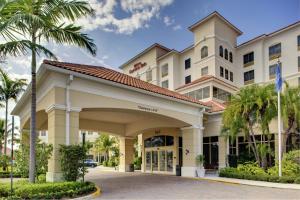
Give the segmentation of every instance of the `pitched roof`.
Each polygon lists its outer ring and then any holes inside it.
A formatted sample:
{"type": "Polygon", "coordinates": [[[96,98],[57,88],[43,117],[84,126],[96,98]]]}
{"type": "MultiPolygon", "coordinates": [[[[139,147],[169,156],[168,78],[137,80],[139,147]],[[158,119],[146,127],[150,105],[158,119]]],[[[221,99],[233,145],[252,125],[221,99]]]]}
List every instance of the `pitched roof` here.
{"type": "Polygon", "coordinates": [[[143,50],[139,53],[124,63],[118,68],[123,69],[125,65],[129,64],[131,62],[137,58],[141,56],[149,51],[154,48],[157,47],[161,49],[163,49],[167,51],[168,52],[169,52],[172,50],[158,43],[155,43],[145,49],[143,50]]]}
{"type": "Polygon", "coordinates": [[[225,110],[226,109],[226,105],[223,103],[218,102],[214,100],[212,100],[205,102],[207,105],[211,107],[211,109],[207,111],[210,113],[220,112],[225,110]]]}
{"type": "Polygon", "coordinates": [[[202,102],[187,96],[178,93],[152,84],[138,79],[120,72],[114,70],[99,66],[86,65],[80,64],[71,63],[45,60],[44,59],[43,63],[56,67],[75,72],[102,79],[135,88],[162,95],[174,98],[175,99],[182,100],[187,102],[201,105],[206,106],[206,104],[202,102]]]}
{"type": "Polygon", "coordinates": [[[210,75],[204,75],[206,76],[202,76],[202,77],[191,82],[187,84],[181,86],[175,89],[175,90],[179,90],[183,88],[185,88],[196,84],[199,83],[203,82],[207,80],[214,79],[219,81],[223,83],[224,84],[226,84],[226,86],[230,85],[232,87],[236,89],[239,89],[235,86],[231,85],[228,83],[227,83],[224,81],[214,76],[210,75]]]}
{"type": "Polygon", "coordinates": [[[213,12],[207,16],[194,23],[194,24],[187,28],[191,31],[196,27],[201,24],[215,16],[216,16],[223,21],[228,25],[240,35],[242,34],[242,31],[240,30],[230,22],[218,12],[216,11],[213,12]]]}

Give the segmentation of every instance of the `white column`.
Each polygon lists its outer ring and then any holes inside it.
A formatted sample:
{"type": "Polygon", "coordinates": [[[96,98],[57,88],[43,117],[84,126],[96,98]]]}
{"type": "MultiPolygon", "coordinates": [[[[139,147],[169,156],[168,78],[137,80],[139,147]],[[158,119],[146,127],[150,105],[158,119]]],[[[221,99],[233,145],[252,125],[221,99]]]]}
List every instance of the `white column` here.
{"type": "Polygon", "coordinates": [[[134,138],[121,137],[119,138],[120,144],[120,154],[119,171],[122,172],[128,172],[129,170],[129,165],[132,164],[133,164],[134,156],[134,138]]]}

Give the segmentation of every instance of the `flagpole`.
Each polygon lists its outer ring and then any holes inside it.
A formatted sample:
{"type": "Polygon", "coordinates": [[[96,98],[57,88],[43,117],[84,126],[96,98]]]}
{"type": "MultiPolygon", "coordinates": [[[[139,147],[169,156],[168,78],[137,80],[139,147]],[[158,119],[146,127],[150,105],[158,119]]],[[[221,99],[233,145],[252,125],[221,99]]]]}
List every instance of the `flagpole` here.
{"type": "Polygon", "coordinates": [[[277,92],[278,100],[278,163],[279,171],[278,169],[279,175],[280,178],[282,175],[282,147],[281,128],[281,115],[280,111],[281,111],[280,95],[280,91],[277,92]]]}
{"type": "Polygon", "coordinates": [[[278,174],[280,178],[282,175],[282,141],[281,124],[281,97],[282,81],[282,73],[280,67],[280,62],[278,57],[278,60],[276,68],[276,86],[278,102],[278,174]]]}

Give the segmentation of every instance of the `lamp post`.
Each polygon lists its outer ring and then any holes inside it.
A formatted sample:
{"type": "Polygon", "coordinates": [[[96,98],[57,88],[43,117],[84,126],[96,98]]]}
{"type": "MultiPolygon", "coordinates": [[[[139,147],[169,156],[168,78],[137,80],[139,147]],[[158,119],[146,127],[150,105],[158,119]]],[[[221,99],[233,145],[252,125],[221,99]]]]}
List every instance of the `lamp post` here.
{"type": "Polygon", "coordinates": [[[14,116],[12,116],[12,123],[11,138],[11,168],[10,177],[11,189],[10,187],[11,191],[11,197],[13,194],[13,152],[14,136],[14,116]]]}
{"type": "MultiPolygon", "coordinates": [[[[85,138],[86,134],[84,131],[82,134],[82,148],[84,155],[85,153],[85,138]]],[[[85,154],[82,162],[83,174],[83,181],[84,183],[85,169],[84,163],[85,159],[85,154]]]]}

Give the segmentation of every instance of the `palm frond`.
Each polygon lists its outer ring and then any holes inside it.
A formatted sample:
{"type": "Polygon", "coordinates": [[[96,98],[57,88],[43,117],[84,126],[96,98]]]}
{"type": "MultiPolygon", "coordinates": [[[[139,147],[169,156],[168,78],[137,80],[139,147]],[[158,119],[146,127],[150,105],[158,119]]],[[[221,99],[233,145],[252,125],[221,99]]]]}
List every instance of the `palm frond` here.
{"type": "Polygon", "coordinates": [[[27,40],[21,40],[17,41],[12,41],[2,44],[0,44],[0,58],[3,59],[4,59],[8,56],[14,56],[16,57],[24,55],[28,55],[28,53],[30,53],[32,49],[35,49],[36,51],[39,55],[42,54],[49,58],[53,59],[57,59],[54,53],[53,53],[45,47],[41,45],[37,44],[33,44],[31,41],[27,40]]]}
{"type": "Polygon", "coordinates": [[[81,28],[80,26],[76,26],[73,24],[66,25],[66,26],[63,24],[59,26],[53,26],[49,31],[44,33],[43,37],[45,37],[47,41],[49,41],[53,40],[58,43],[61,44],[68,44],[77,46],[85,49],[90,53],[93,55],[96,55],[97,48],[93,41],[93,39],[89,38],[87,34],[81,32],[81,28]]]}

